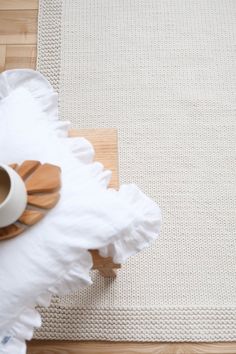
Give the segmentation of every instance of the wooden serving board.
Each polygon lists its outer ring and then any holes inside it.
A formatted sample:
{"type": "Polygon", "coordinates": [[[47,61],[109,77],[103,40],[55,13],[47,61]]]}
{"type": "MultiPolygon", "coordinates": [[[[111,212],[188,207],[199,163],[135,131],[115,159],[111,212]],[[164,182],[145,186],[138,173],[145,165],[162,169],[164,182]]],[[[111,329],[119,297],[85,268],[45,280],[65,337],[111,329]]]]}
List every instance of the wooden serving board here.
{"type": "Polygon", "coordinates": [[[61,186],[61,181],[60,177],[61,173],[61,169],[57,166],[48,163],[42,164],[38,161],[28,160],[19,165],[15,164],[10,165],[21,177],[25,183],[28,197],[26,209],[19,219],[15,223],[3,228],[0,228],[0,241],[10,239],[19,235],[43,218],[46,214],[48,210],[53,208],[58,202],[60,197],[59,190],[61,186]]]}

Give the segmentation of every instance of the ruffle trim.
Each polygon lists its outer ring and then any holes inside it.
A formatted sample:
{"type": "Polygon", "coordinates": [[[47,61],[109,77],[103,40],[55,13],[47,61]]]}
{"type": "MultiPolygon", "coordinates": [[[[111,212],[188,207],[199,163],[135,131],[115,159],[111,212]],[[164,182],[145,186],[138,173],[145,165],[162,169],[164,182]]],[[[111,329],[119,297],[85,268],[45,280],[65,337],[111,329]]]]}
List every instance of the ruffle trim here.
{"type": "MultiPolygon", "coordinates": [[[[157,238],[160,230],[161,220],[161,214],[159,206],[142,192],[136,184],[122,184],[118,191],[108,187],[112,174],[110,170],[105,170],[103,164],[99,162],[94,162],[94,149],[91,143],[87,139],[78,137],[69,138],[70,123],[58,120],[58,103],[57,96],[49,82],[45,79],[43,75],[36,71],[28,69],[17,69],[3,72],[0,76],[0,100],[5,98],[14,90],[23,88],[27,90],[31,93],[38,103],[40,110],[46,113],[53,129],[57,134],[58,137],[63,138],[73,155],[81,162],[87,165],[93,177],[97,179],[101,187],[108,188],[110,193],[117,193],[136,213],[137,217],[131,225],[119,235],[119,239],[99,250],[100,255],[104,257],[112,257],[115,263],[124,263],[130,257],[149,245],[153,241],[157,238]]],[[[35,305],[49,306],[52,295],[62,295],[83,288],[91,283],[89,272],[92,266],[92,261],[89,252],[85,252],[81,268],[81,262],[71,265],[69,269],[46,292],[36,299],[35,305]]],[[[18,318],[9,332],[2,336],[2,343],[0,340],[0,353],[8,353],[21,354],[25,353],[25,340],[29,340],[33,337],[33,329],[41,326],[41,321],[40,316],[33,306],[25,309],[18,318]],[[6,339],[10,336],[11,340],[6,339]]]]}
{"type": "Polygon", "coordinates": [[[92,267],[92,258],[89,252],[78,250],[78,258],[76,263],[70,265],[70,268],[65,270],[64,274],[51,285],[46,292],[42,294],[36,299],[35,304],[24,309],[14,323],[10,330],[3,334],[0,331],[0,353],[9,354],[26,354],[26,348],[25,341],[32,339],[34,330],[42,325],[41,317],[39,313],[35,308],[37,306],[42,306],[47,307],[49,306],[53,295],[59,295],[61,296],[86,287],[92,283],[89,273],[92,267]]]}
{"type": "Polygon", "coordinates": [[[99,254],[104,257],[112,257],[114,263],[125,263],[129,257],[134,255],[151,244],[152,241],[156,240],[160,231],[161,219],[161,214],[159,206],[141,191],[136,184],[123,184],[118,191],[119,195],[131,208],[135,210],[137,217],[127,230],[123,231],[118,240],[117,240],[105,247],[99,249],[99,254]]]}

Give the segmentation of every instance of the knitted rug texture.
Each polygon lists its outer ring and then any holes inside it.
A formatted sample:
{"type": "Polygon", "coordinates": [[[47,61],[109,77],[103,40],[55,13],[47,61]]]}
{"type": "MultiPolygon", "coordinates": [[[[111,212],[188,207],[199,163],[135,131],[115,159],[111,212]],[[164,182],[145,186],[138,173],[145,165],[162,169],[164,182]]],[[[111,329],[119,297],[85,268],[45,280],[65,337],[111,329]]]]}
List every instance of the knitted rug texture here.
{"type": "Polygon", "coordinates": [[[120,181],[124,183],[134,182],[159,203],[163,213],[163,225],[160,237],[152,246],[131,259],[119,272],[116,280],[106,279],[93,272],[93,285],[87,289],[59,298],[55,297],[48,309],[40,308],[44,324],[35,334],[35,338],[54,339],[132,341],[236,341],[236,235],[235,231],[236,187],[235,150],[236,132],[235,128],[236,88],[236,5],[234,0],[185,0],[40,0],[38,51],[38,68],[50,81],[59,92],[60,119],[71,120],[75,128],[118,128],[119,139],[120,181]]]}

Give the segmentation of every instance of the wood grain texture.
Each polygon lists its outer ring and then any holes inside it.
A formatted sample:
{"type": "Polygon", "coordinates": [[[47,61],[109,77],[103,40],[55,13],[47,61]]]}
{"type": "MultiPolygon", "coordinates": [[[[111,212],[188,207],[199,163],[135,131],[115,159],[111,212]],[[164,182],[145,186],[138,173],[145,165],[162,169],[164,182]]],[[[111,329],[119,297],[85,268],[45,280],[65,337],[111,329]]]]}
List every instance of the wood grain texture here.
{"type": "Polygon", "coordinates": [[[28,10],[33,9],[37,10],[38,8],[38,0],[0,0],[0,10],[28,10]]]}
{"type": "Polygon", "coordinates": [[[20,222],[23,224],[31,226],[35,224],[43,218],[44,214],[38,211],[34,210],[25,210],[24,212],[19,219],[19,223],[20,222]]]}
{"type": "Polygon", "coordinates": [[[45,164],[40,165],[35,171],[27,180],[25,184],[26,186],[27,192],[28,194],[43,193],[49,193],[53,192],[57,190],[61,187],[60,173],[61,171],[59,167],[54,165],[45,163],[45,164]]]}
{"type": "Polygon", "coordinates": [[[7,50],[6,45],[0,45],[0,72],[4,71],[5,69],[6,51],[7,50]]]}
{"type": "Polygon", "coordinates": [[[4,64],[4,70],[8,70],[16,68],[27,68],[34,69],[36,65],[36,60],[37,50],[36,45],[6,45],[6,50],[4,64]]]}
{"type": "Polygon", "coordinates": [[[17,172],[23,180],[24,180],[29,177],[30,174],[37,169],[37,168],[40,164],[40,162],[38,161],[29,160],[24,162],[18,167],[20,168],[17,168],[17,172]]]}
{"type": "Polygon", "coordinates": [[[38,0],[0,0],[0,72],[10,69],[19,68],[35,68],[36,64],[37,25],[38,5],[38,0]]]}
{"type": "Polygon", "coordinates": [[[0,44],[36,44],[37,38],[37,10],[2,10],[0,13],[0,44]]]}
{"type": "Polygon", "coordinates": [[[51,194],[39,195],[28,195],[28,204],[41,208],[46,209],[50,209],[54,207],[57,203],[58,202],[60,197],[59,193],[49,193],[51,194]]]}
{"type": "MultiPolygon", "coordinates": [[[[0,0],[0,22],[7,23],[7,29],[0,23],[0,72],[7,69],[22,68],[35,68],[36,62],[36,42],[37,16],[38,0],[0,0]],[[17,16],[15,21],[13,13],[6,12],[12,9],[17,16]],[[26,10],[23,15],[21,11],[16,12],[16,10],[26,10]],[[28,11],[30,10],[36,10],[32,13],[28,11]]],[[[54,341],[50,342],[46,341],[33,341],[28,344],[28,354],[125,354],[220,354],[236,354],[236,343],[139,343],[86,342],[64,342],[54,341]]],[[[114,172],[111,185],[118,186],[118,170],[114,171],[114,166],[117,166],[117,155],[114,162],[109,162],[107,166],[105,160],[103,164],[114,172]]],[[[99,146],[99,141],[96,142],[96,158],[102,161],[99,146]]],[[[86,136],[91,142],[96,134],[88,132],[86,136]]],[[[109,154],[109,150],[105,153],[109,154]]]]}
{"type": "Polygon", "coordinates": [[[23,225],[19,225],[21,226],[14,224],[11,225],[3,228],[0,228],[0,239],[1,241],[6,240],[10,238],[15,237],[24,232],[25,228],[23,225]]]}
{"type": "Polygon", "coordinates": [[[27,354],[236,354],[236,343],[148,343],[104,342],[89,342],[49,341],[33,341],[29,343],[27,354]]]}

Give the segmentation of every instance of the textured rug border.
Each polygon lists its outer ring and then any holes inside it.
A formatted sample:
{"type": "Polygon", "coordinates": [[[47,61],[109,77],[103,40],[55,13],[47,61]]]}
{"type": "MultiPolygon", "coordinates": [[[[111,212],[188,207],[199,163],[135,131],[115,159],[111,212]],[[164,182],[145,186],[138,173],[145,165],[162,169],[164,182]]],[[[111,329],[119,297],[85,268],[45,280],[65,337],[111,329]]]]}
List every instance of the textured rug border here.
{"type": "Polygon", "coordinates": [[[49,313],[44,307],[40,309],[43,321],[43,326],[35,332],[34,339],[73,340],[91,340],[124,341],[153,342],[160,341],[167,342],[187,342],[236,341],[236,308],[232,307],[218,308],[188,308],[138,309],[105,309],[107,308],[88,310],[90,309],[80,309],[68,307],[61,307],[55,306],[54,311],[49,313]],[[103,330],[101,333],[101,322],[103,330]],[[229,327],[231,330],[229,334],[229,327]]]}
{"type": "Polygon", "coordinates": [[[62,0],[57,0],[43,1],[39,0],[38,27],[37,50],[37,62],[36,66],[37,70],[47,77],[47,78],[53,86],[56,91],[59,92],[60,84],[61,60],[61,38],[62,0]]]}

